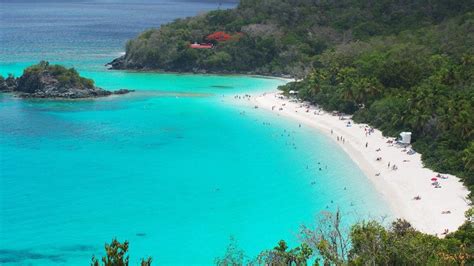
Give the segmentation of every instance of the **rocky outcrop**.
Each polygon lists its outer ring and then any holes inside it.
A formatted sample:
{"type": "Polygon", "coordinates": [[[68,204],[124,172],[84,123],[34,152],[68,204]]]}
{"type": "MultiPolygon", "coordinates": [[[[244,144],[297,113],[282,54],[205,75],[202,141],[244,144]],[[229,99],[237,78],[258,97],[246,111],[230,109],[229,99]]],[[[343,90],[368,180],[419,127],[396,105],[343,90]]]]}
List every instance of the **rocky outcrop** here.
{"type": "Polygon", "coordinates": [[[112,94],[111,92],[94,86],[89,87],[75,84],[62,84],[48,72],[44,72],[36,75],[21,76],[18,80],[18,85],[14,91],[21,97],[28,98],[71,98],[69,99],[99,97],[108,96],[112,94]]]}
{"type": "Polygon", "coordinates": [[[117,58],[110,62],[105,65],[106,66],[110,69],[119,70],[145,70],[143,71],[152,70],[156,70],[158,69],[152,67],[134,62],[133,60],[129,58],[125,55],[122,56],[117,58]]]}
{"type": "Polygon", "coordinates": [[[61,66],[55,65],[51,66],[46,62],[41,62],[40,64],[27,68],[24,72],[22,76],[9,82],[6,78],[2,85],[0,82],[0,90],[6,92],[12,92],[23,98],[64,98],[69,99],[90,98],[103,97],[115,94],[123,95],[133,90],[122,89],[114,92],[105,90],[95,86],[93,81],[82,77],[73,69],[67,69],[61,66]]]}
{"type": "Polygon", "coordinates": [[[11,75],[9,75],[5,80],[1,75],[0,78],[0,92],[12,92],[17,86],[17,82],[15,78],[11,75]]]}
{"type": "Polygon", "coordinates": [[[135,90],[121,89],[120,89],[116,91],[111,92],[116,95],[120,95],[127,94],[134,91],[135,90]]]}
{"type": "Polygon", "coordinates": [[[115,59],[107,64],[105,65],[112,69],[117,69],[115,70],[124,69],[126,68],[125,63],[125,56],[121,56],[121,57],[115,59]]]}

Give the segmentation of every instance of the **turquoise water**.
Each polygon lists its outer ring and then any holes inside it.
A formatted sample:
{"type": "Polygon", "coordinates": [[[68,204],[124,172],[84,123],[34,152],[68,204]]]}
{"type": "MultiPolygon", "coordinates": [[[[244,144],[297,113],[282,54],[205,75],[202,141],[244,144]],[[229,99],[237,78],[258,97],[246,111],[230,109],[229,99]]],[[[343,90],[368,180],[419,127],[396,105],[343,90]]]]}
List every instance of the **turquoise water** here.
{"type": "MultiPolygon", "coordinates": [[[[243,76],[186,75],[108,71],[102,66],[114,56],[97,56],[94,39],[89,44],[75,43],[69,52],[62,49],[79,37],[65,35],[66,39],[55,39],[53,33],[46,33],[42,38],[55,40],[54,48],[46,53],[51,60],[78,68],[82,74],[95,80],[98,86],[108,89],[129,88],[138,91],[124,96],[82,101],[22,100],[7,94],[0,95],[0,265],[88,265],[92,254],[102,255],[104,243],[115,237],[130,241],[131,265],[136,265],[140,257],[153,256],[156,265],[177,264],[212,264],[215,257],[223,255],[230,236],[234,237],[249,256],[254,256],[261,250],[271,248],[282,238],[296,244],[299,225],[312,223],[319,211],[341,209],[349,223],[366,217],[379,218],[387,213],[385,204],[364,175],[338,146],[322,134],[266,112],[249,107],[227,104],[234,94],[267,90],[282,84],[281,80],[243,76]]],[[[33,41],[16,41],[4,34],[8,44],[3,46],[0,64],[0,74],[20,74],[23,68],[41,58],[40,49],[33,41]],[[22,48],[17,53],[14,49],[15,45],[22,48]]],[[[46,3],[54,8],[41,7],[44,21],[50,19],[59,9],[80,16],[86,4],[92,9],[104,2],[79,4],[46,3]]],[[[10,25],[4,32],[15,33],[15,28],[22,29],[26,20],[19,19],[35,11],[12,3],[10,15],[17,22],[10,25]]],[[[59,19],[49,24],[40,23],[46,32],[73,27],[73,22],[59,19]]],[[[130,10],[140,9],[144,14],[160,11],[163,5],[171,11],[170,2],[155,1],[155,10],[143,10],[133,5],[130,10]]],[[[192,2],[188,16],[210,8],[211,4],[192,2]]],[[[113,43],[124,42],[128,34],[119,35],[103,47],[115,47],[113,43]]],[[[140,23],[131,25],[130,35],[140,31],[140,23]]],[[[183,4],[176,1],[176,10],[183,4]]],[[[182,10],[173,15],[182,17],[182,10]]],[[[121,51],[119,46],[109,52],[121,51]]],[[[103,17],[114,18],[113,13],[103,17]]]]}

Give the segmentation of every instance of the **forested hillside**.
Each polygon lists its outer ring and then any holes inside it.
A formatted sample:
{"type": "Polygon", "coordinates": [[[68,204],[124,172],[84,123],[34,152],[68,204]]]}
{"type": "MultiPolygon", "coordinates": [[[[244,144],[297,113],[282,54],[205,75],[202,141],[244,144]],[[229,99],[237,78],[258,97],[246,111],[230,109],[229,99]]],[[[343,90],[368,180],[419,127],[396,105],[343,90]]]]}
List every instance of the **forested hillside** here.
{"type": "Polygon", "coordinates": [[[325,52],[315,60],[315,69],[306,79],[298,83],[291,83],[281,89],[298,91],[300,98],[320,105],[328,110],[338,110],[354,115],[355,121],[368,123],[380,129],[387,135],[396,136],[403,131],[413,131],[415,149],[422,153],[424,164],[437,171],[455,174],[463,178],[471,191],[474,191],[474,29],[474,13],[468,13],[434,26],[403,32],[397,35],[373,38],[369,40],[339,45],[325,52]]]}
{"type": "Polygon", "coordinates": [[[254,73],[272,75],[289,75],[302,77],[312,69],[315,57],[334,45],[368,39],[373,36],[395,34],[408,29],[415,29],[442,22],[447,18],[459,15],[474,9],[472,1],[466,0],[454,1],[446,0],[424,1],[398,1],[388,0],[378,1],[356,0],[242,0],[236,9],[214,11],[196,17],[177,20],[158,29],[147,30],[126,44],[126,55],[112,63],[114,68],[149,69],[183,72],[254,73]],[[224,41],[208,40],[207,36],[221,30],[232,37],[224,41]],[[194,43],[214,43],[214,49],[191,49],[189,44],[194,43]]]}

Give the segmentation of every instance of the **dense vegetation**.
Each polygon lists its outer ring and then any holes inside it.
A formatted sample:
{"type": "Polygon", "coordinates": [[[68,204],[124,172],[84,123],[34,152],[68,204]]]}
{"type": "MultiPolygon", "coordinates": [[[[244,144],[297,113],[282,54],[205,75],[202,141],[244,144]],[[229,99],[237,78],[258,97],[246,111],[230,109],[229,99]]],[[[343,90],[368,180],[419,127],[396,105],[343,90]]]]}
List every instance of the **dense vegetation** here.
{"type": "MultiPolygon", "coordinates": [[[[263,251],[255,258],[248,257],[243,250],[239,248],[236,240],[232,238],[223,256],[216,258],[215,265],[221,266],[256,265],[271,265],[276,266],[299,265],[307,265],[310,261],[314,261],[314,265],[461,265],[474,265],[474,224],[468,220],[474,219],[474,208],[466,212],[467,220],[455,233],[451,233],[442,238],[422,233],[416,230],[406,221],[400,219],[393,222],[388,229],[376,221],[362,221],[346,229],[343,225],[341,213],[322,213],[318,222],[314,228],[302,226],[299,236],[303,243],[294,248],[290,249],[285,241],[281,240],[273,249],[263,251]]],[[[105,244],[106,254],[102,259],[103,266],[129,266],[129,258],[126,254],[128,250],[128,242],[121,243],[114,239],[111,244],[105,244]]],[[[152,258],[141,260],[141,266],[151,266],[152,258]]],[[[91,266],[100,266],[99,260],[93,257],[91,266]]]]}
{"type": "MultiPolygon", "coordinates": [[[[387,229],[376,221],[364,221],[356,224],[349,228],[342,227],[342,218],[340,212],[334,213],[323,213],[319,221],[314,228],[302,227],[300,234],[303,243],[295,249],[288,250],[283,240],[274,249],[262,252],[256,261],[260,264],[273,265],[292,265],[288,263],[294,262],[298,265],[305,265],[312,254],[316,255],[316,264],[331,265],[469,265],[474,263],[474,229],[471,222],[466,222],[456,233],[448,235],[443,239],[417,231],[407,222],[403,220],[397,220],[387,229]]],[[[471,216],[472,212],[467,212],[466,216],[471,216]]]]}
{"type": "MultiPolygon", "coordinates": [[[[215,260],[218,266],[232,265],[307,265],[308,261],[315,259],[315,265],[444,265],[472,265],[474,261],[474,227],[472,222],[467,222],[459,228],[457,232],[449,234],[443,239],[430,235],[424,234],[414,229],[407,221],[397,220],[387,229],[376,221],[364,221],[347,228],[342,225],[342,218],[340,212],[334,213],[323,213],[314,228],[302,227],[299,237],[303,240],[301,245],[290,250],[285,241],[280,241],[276,247],[270,250],[263,251],[260,255],[253,259],[245,256],[244,252],[238,248],[236,242],[232,240],[224,256],[215,260]]],[[[472,209],[466,213],[466,219],[474,218],[472,209]]]]}
{"type": "Polygon", "coordinates": [[[158,29],[147,30],[126,44],[126,54],[116,68],[159,69],[169,71],[198,71],[252,73],[276,75],[289,74],[295,76],[303,76],[312,68],[315,57],[334,45],[359,40],[366,40],[373,36],[395,34],[408,29],[414,29],[440,22],[449,17],[455,16],[474,9],[472,1],[467,0],[451,1],[447,0],[425,1],[396,1],[390,0],[378,1],[356,0],[242,0],[236,9],[214,11],[193,18],[179,19],[158,29]],[[229,41],[214,42],[214,49],[190,49],[189,44],[195,42],[210,42],[206,37],[217,31],[223,31],[233,36],[229,41]]]}
{"type": "MultiPolygon", "coordinates": [[[[93,256],[92,259],[91,266],[127,266],[129,265],[129,257],[127,254],[129,246],[128,240],[122,243],[120,243],[117,239],[113,239],[111,244],[105,244],[106,255],[102,257],[101,262],[102,260],[102,265],[100,263],[98,259],[93,256]]],[[[143,266],[150,266],[152,262],[152,258],[150,257],[146,259],[142,259],[140,265],[143,266]]]]}
{"type": "Polygon", "coordinates": [[[96,87],[93,80],[82,77],[79,74],[74,68],[66,68],[60,65],[51,65],[46,61],[41,61],[40,63],[26,68],[21,76],[17,78],[10,74],[6,79],[0,76],[0,92],[11,92],[22,98],[62,98],[73,99],[86,98],[103,97],[115,94],[117,95],[131,92],[131,90],[122,89],[112,92],[96,87]]]}
{"type": "Polygon", "coordinates": [[[7,78],[4,78],[1,74],[0,77],[0,92],[9,91],[13,91],[16,87],[17,85],[16,80],[12,74],[9,74],[7,78]]]}
{"type": "Polygon", "coordinates": [[[413,131],[415,149],[422,153],[425,165],[439,172],[447,172],[462,177],[470,190],[474,192],[474,18],[474,13],[468,13],[435,26],[428,27],[391,36],[374,38],[364,41],[340,45],[323,53],[315,62],[317,66],[307,78],[301,82],[288,84],[281,89],[288,90],[297,90],[300,98],[319,105],[328,110],[337,110],[354,115],[355,121],[368,123],[380,129],[387,135],[396,136],[403,131],[413,131]]]}
{"type": "Polygon", "coordinates": [[[90,89],[94,88],[94,81],[80,76],[78,72],[73,68],[66,68],[60,65],[52,65],[45,61],[41,61],[39,64],[33,65],[25,69],[22,76],[18,79],[18,86],[26,88],[32,92],[36,90],[38,86],[44,82],[38,82],[38,79],[43,78],[48,78],[53,79],[57,82],[59,87],[73,87],[77,88],[90,89]]]}
{"type": "Polygon", "coordinates": [[[78,72],[73,68],[69,68],[59,65],[52,65],[46,61],[42,61],[37,64],[29,67],[25,69],[22,76],[18,78],[16,78],[10,73],[6,79],[0,75],[0,91],[19,91],[27,93],[32,93],[43,88],[43,86],[53,84],[57,87],[65,88],[92,89],[94,88],[94,81],[80,76],[78,72]]]}

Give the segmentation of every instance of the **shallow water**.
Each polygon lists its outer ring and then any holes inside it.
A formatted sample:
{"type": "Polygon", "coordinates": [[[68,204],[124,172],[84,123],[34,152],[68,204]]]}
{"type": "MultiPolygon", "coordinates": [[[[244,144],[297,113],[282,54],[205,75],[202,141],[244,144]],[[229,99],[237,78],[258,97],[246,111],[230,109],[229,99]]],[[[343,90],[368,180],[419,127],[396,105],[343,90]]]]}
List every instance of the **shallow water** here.
{"type": "Polygon", "coordinates": [[[379,218],[387,213],[385,204],[364,175],[343,151],[326,136],[293,122],[253,108],[226,104],[237,93],[261,91],[279,86],[282,80],[240,76],[187,75],[107,71],[102,65],[120,51],[120,44],[147,26],[148,20],[165,15],[167,19],[153,21],[155,25],[179,16],[194,14],[215,6],[208,3],[188,3],[183,11],[183,3],[156,1],[148,9],[128,3],[126,8],[107,8],[102,1],[70,4],[52,2],[34,7],[31,3],[9,5],[8,24],[4,12],[0,20],[3,44],[0,65],[0,74],[20,74],[24,66],[43,58],[78,68],[82,74],[95,80],[98,86],[108,89],[128,88],[138,90],[130,95],[80,101],[22,100],[7,94],[0,95],[0,265],[87,265],[92,254],[102,255],[103,244],[114,237],[131,241],[130,251],[132,266],[142,257],[152,256],[157,264],[211,264],[217,256],[222,255],[232,235],[250,257],[264,249],[271,248],[282,238],[295,244],[299,225],[311,223],[319,211],[341,209],[349,223],[368,217],[379,218]],[[55,16],[64,13],[80,17],[96,17],[104,21],[94,26],[97,32],[67,33],[68,29],[78,27],[84,20],[69,20],[70,16],[55,16]],[[137,9],[145,18],[139,22],[124,25],[125,18],[116,23],[118,33],[99,38],[120,15],[134,19],[137,9]],[[35,31],[28,36],[17,37],[26,26],[35,31]],[[87,43],[75,42],[84,35],[92,34],[87,43]],[[56,41],[48,50],[42,46],[48,39],[56,41]],[[42,15],[31,21],[25,19],[41,11],[42,15]],[[84,12],[84,5],[96,13],[84,12]],[[94,48],[105,42],[101,51],[94,48]],[[56,34],[59,30],[65,38],[61,39],[56,34]]]}

